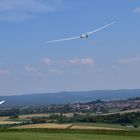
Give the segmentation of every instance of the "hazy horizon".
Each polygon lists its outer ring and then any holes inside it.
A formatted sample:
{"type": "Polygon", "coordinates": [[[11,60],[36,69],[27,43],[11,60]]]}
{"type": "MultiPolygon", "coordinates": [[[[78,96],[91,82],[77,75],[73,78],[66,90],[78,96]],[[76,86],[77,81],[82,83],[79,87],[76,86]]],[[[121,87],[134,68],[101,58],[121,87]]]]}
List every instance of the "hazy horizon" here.
{"type": "Polygon", "coordinates": [[[43,94],[52,94],[67,93],[72,93],[76,92],[74,93],[83,92],[89,92],[104,91],[125,91],[126,90],[127,91],[140,90],[140,89],[94,89],[96,90],[92,89],[94,90],[90,89],[92,90],[72,90],[62,91],[64,90],[60,91],[55,91],[41,92],[22,92],[24,93],[21,92],[13,94],[1,94],[0,96],[14,96],[18,95],[16,96],[28,95],[43,94]]]}

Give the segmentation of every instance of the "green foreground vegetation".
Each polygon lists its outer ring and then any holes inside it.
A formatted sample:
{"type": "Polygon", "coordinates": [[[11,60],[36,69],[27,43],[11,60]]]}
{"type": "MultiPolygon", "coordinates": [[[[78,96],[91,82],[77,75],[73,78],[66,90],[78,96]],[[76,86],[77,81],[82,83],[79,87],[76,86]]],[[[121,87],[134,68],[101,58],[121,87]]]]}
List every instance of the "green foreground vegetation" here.
{"type": "Polygon", "coordinates": [[[111,135],[107,135],[91,134],[90,134],[74,133],[76,134],[69,133],[71,134],[65,133],[43,133],[35,132],[37,133],[31,132],[9,132],[7,133],[0,133],[0,138],[3,140],[28,140],[26,139],[31,140],[67,140],[65,139],[70,140],[92,140],[90,139],[97,140],[139,140],[140,138],[140,137],[136,136],[127,136],[111,135]]]}
{"type": "Polygon", "coordinates": [[[124,131],[100,130],[71,130],[49,129],[12,129],[1,129],[0,132],[0,139],[3,140],[40,140],[92,140],[90,139],[95,140],[138,140],[140,139],[140,135],[139,131],[124,131]]]}

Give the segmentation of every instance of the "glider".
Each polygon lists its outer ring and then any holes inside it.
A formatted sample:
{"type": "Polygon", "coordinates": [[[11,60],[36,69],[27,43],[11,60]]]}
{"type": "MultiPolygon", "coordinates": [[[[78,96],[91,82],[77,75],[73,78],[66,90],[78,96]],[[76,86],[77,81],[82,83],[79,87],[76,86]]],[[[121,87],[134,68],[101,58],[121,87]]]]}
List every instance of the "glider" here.
{"type": "Polygon", "coordinates": [[[81,39],[79,38],[85,39],[89,37],[89,35],[91,35],[97,32],[110,26],[114,24],[116,22],[112,22],[110,23],[95,30],[89,32],[83,33],[79,36],[71,37],[72,38],[67,38],[55,40],[47,41],[47,43],[52,43],[56,42],[67,41],[77,39],[81,39]]]}
{"type": "Polygon", "coordinates": [[[6,101],[0,101],[0,105],[4,103],[6,101]]]}

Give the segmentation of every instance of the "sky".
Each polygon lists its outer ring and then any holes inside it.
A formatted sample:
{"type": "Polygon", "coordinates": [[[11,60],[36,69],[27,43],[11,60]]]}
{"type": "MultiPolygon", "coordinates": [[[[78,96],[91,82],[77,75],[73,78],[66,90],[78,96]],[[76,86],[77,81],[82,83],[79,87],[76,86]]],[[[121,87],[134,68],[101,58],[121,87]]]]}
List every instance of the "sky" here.
{"type": "Polygon", "coordinates": [[[67,91],[99,90],[110,89],[131,89],[140,88],[140,37],[140,0],[105,0],[107,1],[99,0],[0,0],[0,95],[16,95],[32,93],[41,93],[67,91]],[[89,31],[94,30],[113,21],[117,22],[115,24],[90,36],[88,39],[80,39],[68,41],[52,43],[46,43],[46,41],[76,36],[89,31]]]}

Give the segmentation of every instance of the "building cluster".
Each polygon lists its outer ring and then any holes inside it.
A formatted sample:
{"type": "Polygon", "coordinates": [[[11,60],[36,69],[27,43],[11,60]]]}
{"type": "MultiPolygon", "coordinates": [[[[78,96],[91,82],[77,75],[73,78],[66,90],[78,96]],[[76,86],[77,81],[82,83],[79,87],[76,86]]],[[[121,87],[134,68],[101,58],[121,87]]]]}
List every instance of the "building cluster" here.
{"type": "Polygon", "coordinates": [[[136,109],[140,109],[140,100],[121,100],[107,101],[103,101],[97,100],[99,101],[95,101],[86,103],[75,103],[70,105],[70,108],[75,112],[87,112],[102,113],[116,112],[121,111],[132,110],[136,109]]]}

